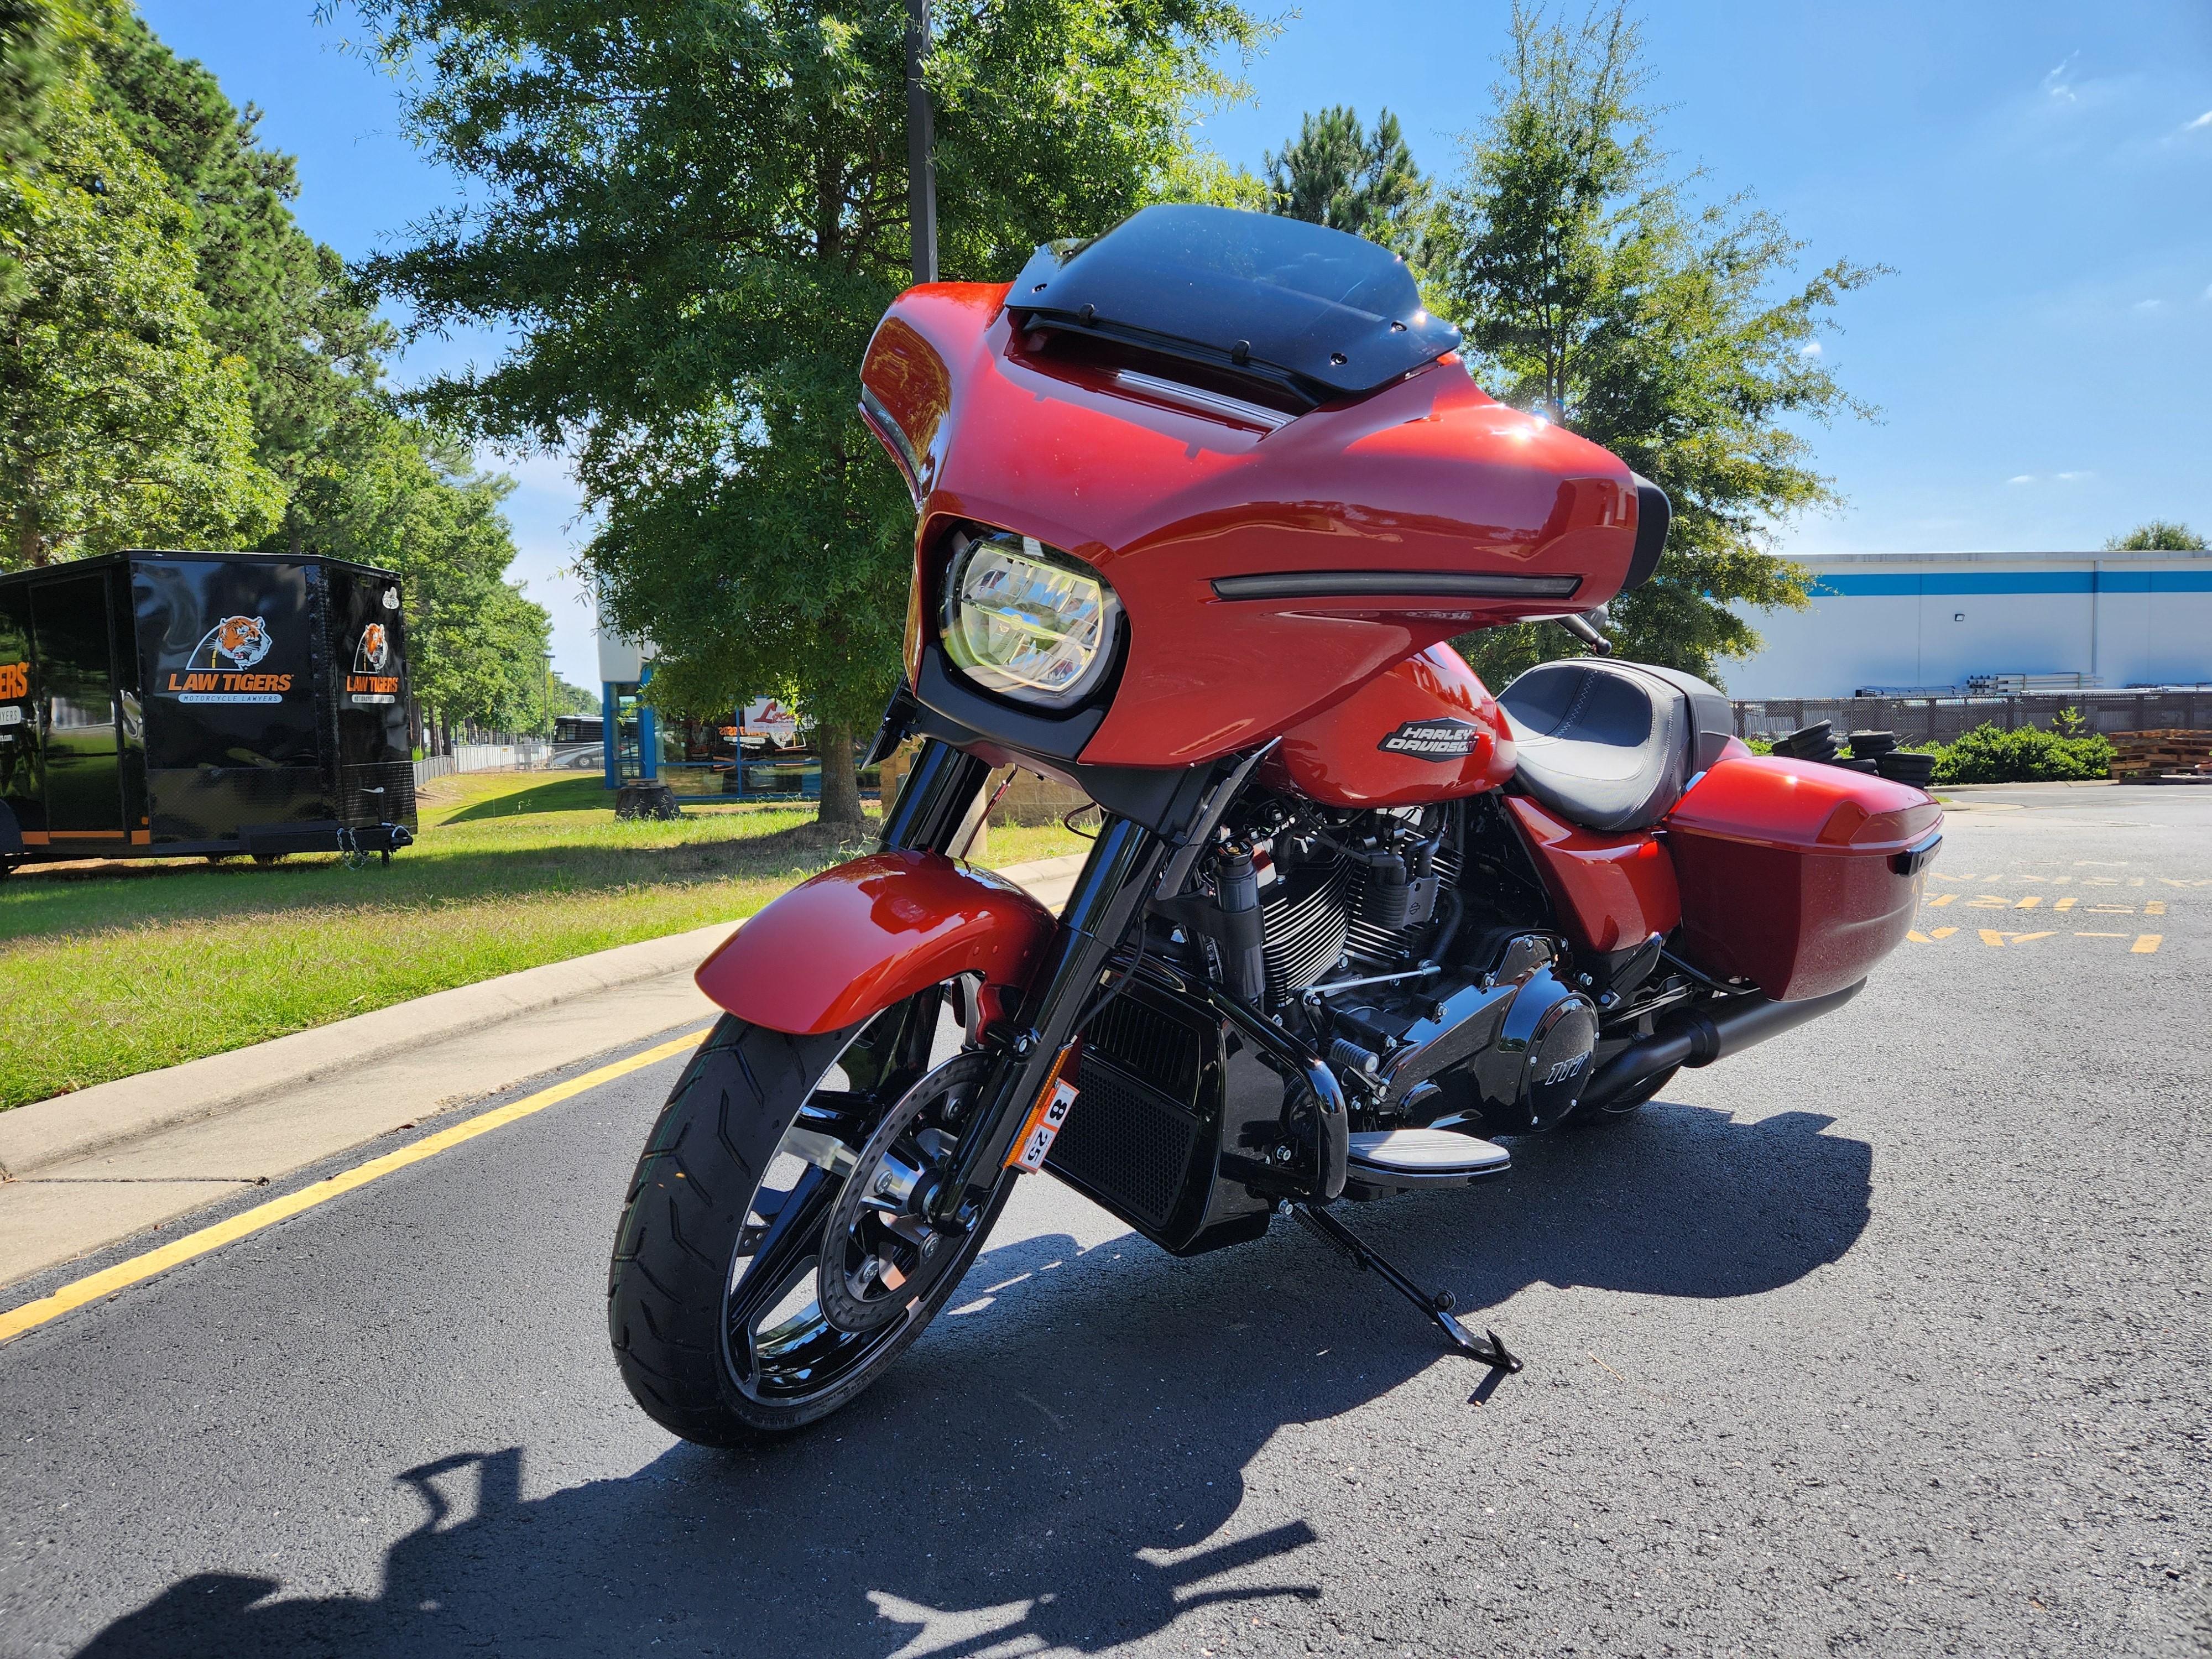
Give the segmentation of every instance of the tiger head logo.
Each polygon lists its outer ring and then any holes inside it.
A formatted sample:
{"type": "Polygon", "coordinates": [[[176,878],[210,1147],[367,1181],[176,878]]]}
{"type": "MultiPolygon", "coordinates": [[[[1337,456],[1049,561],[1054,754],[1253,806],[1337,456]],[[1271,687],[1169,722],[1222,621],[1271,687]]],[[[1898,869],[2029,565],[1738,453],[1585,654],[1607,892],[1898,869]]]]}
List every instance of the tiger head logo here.
{"type": "Polygon", "coordinates": [[[356,649],[354,670],[356,673],[381,673],[390,659],[391,653],[387,629],[382,623],[370,623],[364,628],[356,649]]]}
{"type": "Polygon", "coordinates": [[[195,646],[187,665],[198,669],[230,668],[241,670],[251,667],[266,657],[273,642],[266,624],[258,617],[234,615],[223,618],[195,646]]]}

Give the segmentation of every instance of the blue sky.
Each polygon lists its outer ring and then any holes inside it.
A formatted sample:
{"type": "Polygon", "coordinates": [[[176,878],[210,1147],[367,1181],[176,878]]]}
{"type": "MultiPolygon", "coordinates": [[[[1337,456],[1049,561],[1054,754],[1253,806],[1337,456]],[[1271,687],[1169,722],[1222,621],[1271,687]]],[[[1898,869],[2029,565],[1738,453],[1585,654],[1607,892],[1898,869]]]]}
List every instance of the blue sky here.
{"type": "MultiPolygon", "coordinates": [[[[2194,0],[2110,0],[2094,7],[2029,0],[1863,0],[1851,7],[1674,0],[1644,9],[1665,144],[1716,193],[1750,189],[1803,240],[1808,270],[1842,255],[1897,271],[1847,301],[1822,349],[1852,393],[1882,408],[1882,420],[1816,432],[1818,461],[1849,499],[1843,512],[1791,526],[1779,545],[1797,552],[2088,548],[2148,517],[2181,518],[2212,532],[2212,9],[2194,0]]],[[[172,47],[209,64],[234,101],[260,105],[267,142],[301,156],[303,224],[344,253],[363,254],[457,192],[398,137],[393,86],[340,46],[352,23],[316,24],[312,0],[146,0],[144,15],[172,47]]],[[[1248,72],[1254,100],[1208,119],[1206,137],[1226,158],[1255,165],[1295,131],[1301,112],[1332,102],[1397,111],[1420,163],[1440,174],[1456,166],[1457,138],[1485,110],[1508,10],[1502,0],[1311,0],[1248,72]]],[[[556,461],[502,461],[522,483],[510,505],[531,592],[555,613],[557,666],[572,681],[593,679],[588,613],[560,570],[576,539],[574,494],[556,461]]],[[[483,340],[419,343],[398,367],[402,381],[490,349],[483,340]]]]}

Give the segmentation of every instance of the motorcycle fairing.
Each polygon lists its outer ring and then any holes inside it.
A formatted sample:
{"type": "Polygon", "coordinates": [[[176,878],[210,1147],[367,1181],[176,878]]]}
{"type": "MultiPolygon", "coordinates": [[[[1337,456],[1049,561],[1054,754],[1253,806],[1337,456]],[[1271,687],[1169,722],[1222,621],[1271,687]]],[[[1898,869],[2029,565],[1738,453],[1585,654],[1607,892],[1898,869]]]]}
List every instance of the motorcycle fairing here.
{"type": "Polygon", "coordinates": [[[1077,331],[1016,330],[1005,308],[1006,285],[935,284],[908,290],[879,325],[863,368],[864,413],[914,487],[921,512],[907,644],[908,682],[920,702],[1019,749],[1095,766],[1183,767],[1205,763],[1287,731],[1425,648],[1473,629],[1594,607],[1620,591],[1634,556],[1639,501],[1632,473],[1615,457],[1567,431],[1489,399],[1449,353],[1371,393],[1296,415],[1176,382],[1158,364],[1138,368],[1077,331]],[[1017,531],[1084,559],[1113,584],[1126,617],[1124,657],[1109,706],[1054,718],[1035,714],[951,683],[934,642],[943,537],[959,519],[1017,531]]]}
{"type": "Polygon", "coordinates": [[[968,868],[934,851],[895,851],[875,854],[823,872],[770,902],[705,960],[694,976],[702,991],[718,1006],[750,1023],[799,1035],[816,1035],[848,1028],[927,988],[964,973],[981,973],[987,988],[1024,985],[1058,924],[1052,914],[1020,888],[988,872],[968,868]]]}

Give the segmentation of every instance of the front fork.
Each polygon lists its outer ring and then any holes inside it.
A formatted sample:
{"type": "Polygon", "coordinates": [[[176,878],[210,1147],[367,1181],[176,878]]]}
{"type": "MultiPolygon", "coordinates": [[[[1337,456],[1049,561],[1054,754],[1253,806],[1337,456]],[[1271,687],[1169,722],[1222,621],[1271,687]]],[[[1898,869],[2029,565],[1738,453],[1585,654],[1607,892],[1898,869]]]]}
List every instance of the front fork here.
{"type": "MultiPolygon", "coordinates": [[[[1003,1057],[963,1132],[951,1164],[917,1197],[921,1212],[933,1224],[956,1227],[980,1214],[1001,1176],[1014,1140],[1054,1074],[1059,1055],[1085,1016],[1116,948],[1157,887],[1178,890],[1197,853],[1264,750],[1206,787],[1212,769],[1194,769],[1165,817],[1181,827],[1173,837],[1108,813],[1070,897],[1044,962],[1024,989],[1018,1032],[994,1034],[1003,1057]]],[[[1346,1185],[1348,1129],[1346,1103],[1327,1065],[1285,1030],[1216,988],[1213,994],[1249,1039],[1270,1054],[1285,1077],[1304,1076],[1316,1117],[1317,1178],[1309,1198],[1280,1204],[1362,1267],[1374,1270],[1427,1313],[1461,1350],[1500,1373],[1522,1369],[1492,1331],[1483,1340],[1452,1316],[1449,1294],[1427,1292],[1320,1207],[1335,1200],[1346,1185]]],[[[985,763],[930,739],[885,818],[884,848],[945,852],[965,823],[989,773],[985,763]]]]}
{"type": "MultiPolygon", "coordinates": [[[[1140,823],[1109,814],[1103,821],[1046,955],[1024,991],[1014,1031],[997,1033],[1004,1058],[964,1127],[951,1164],[921,1201],[924,1212],[935,1224],[956,1224],[964,1209],[986,1202],[1033,1101],[1043,1091],[1054,1062],[1095,995],[1112,951],[1135,921],[1169,852],[1168,838],[1140,823]]],[[[966,820],[989,774],[986,763],[934,739],[926,743],[884,823],[885,849],[946,851],[966,820]]]]}

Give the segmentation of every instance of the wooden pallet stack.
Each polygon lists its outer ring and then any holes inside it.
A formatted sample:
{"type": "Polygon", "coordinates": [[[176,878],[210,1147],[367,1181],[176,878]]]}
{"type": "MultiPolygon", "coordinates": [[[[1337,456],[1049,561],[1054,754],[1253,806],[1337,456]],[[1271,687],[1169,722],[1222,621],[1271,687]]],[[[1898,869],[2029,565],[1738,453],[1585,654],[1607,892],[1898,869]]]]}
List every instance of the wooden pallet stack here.
{"type": "Polygon", "coordinates": [[[2147,783],[2169,774],[2212,770],[2212,732],[2177,730],[2152,730],[2106,734],[2116,753],[2110,774],[2118,781],[2147,783]]]}

